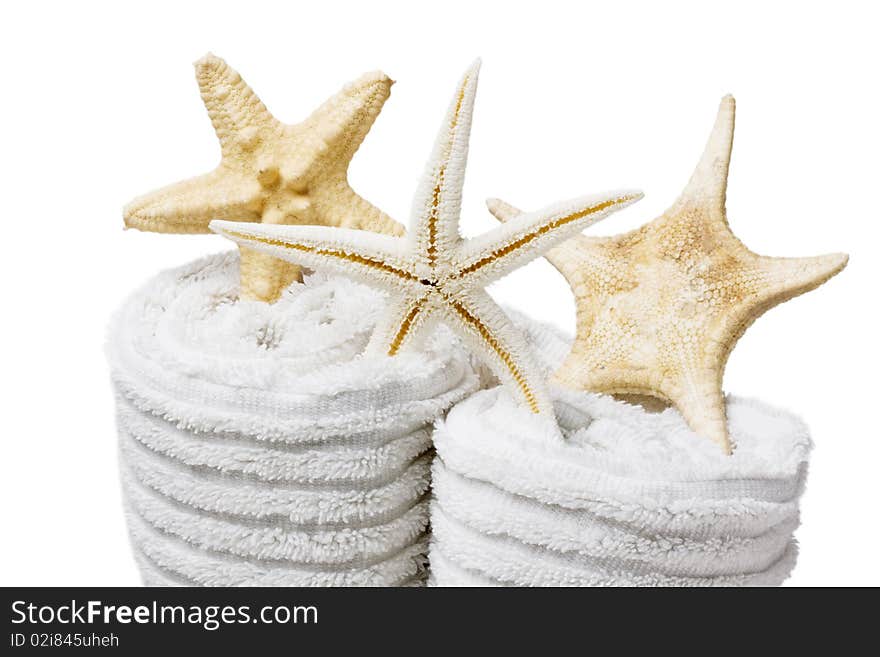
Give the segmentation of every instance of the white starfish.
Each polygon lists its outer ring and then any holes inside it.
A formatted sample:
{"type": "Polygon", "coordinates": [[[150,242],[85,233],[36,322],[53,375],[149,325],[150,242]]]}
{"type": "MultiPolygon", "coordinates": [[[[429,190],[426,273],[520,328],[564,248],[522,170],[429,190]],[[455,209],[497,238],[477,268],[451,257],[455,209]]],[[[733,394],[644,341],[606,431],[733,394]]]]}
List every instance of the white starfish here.
{"type": "Polygon", "coordinates": [[[524,339],[484,289],[491,282],[531,260],[605,216],[638,200],[642,193],[628,191],[581,198],[522,215],[472,240],[463,240],[458,231],[462,191],[479,65],[477,61],[466,73],[449,108],[414,201],[410,229],[406,237],[395,237],[345,229],[308,226],[261,225],[213,220],[210,228],[242,245],[312,268],[323,268],[366,281],[391,292],[395,296],[372,338],[368,352],[392,355],[410,345],[438,319],[449,325],[533,413],[553,412],[536,368],[528,354],[524,339]]]}

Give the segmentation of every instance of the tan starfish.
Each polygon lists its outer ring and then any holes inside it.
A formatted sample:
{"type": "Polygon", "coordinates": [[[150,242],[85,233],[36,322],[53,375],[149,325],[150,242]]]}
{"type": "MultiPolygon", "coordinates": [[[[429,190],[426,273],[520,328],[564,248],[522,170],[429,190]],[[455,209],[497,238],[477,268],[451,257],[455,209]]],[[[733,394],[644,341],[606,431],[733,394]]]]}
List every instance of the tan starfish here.
{"type": "MultiPolygon", "coordinates": [[[[355,193],[347,182],[348,165],[390,94],[391,80],[380,72],[369,73],[342,89],[299,125],[286,125],[276,120],[240,76],[221,59],[210,54],[195,63],[197,82],[221,146],[221,162],[214,171],[158,190],[133,200],[124,210],[125,226],[147,231],[169,233],[208,233],[212,218],[275,224],[316,224],[368,230],[393,235],[402,235],[403,227],[355,193]]],[[[246,248],[241,248],[241,297],[273,302],[300,273],[300,267],[246,248]]]]}
{"type": "Polygon", "coordinates": [[[394,295],[370,342],[370,352],[392,356],[416,343],[436,321],[444,321],[485,362],[508,387],[514,397],[533,412],[553,416],[538,368],[533,364],[523,337],[484,289],[488,284],[604,217],[639,200],[640,192],[619,192],[575,199],[522,216],[474,239],[462,240],[458,230],[471,121],[479,68],[478,63],[467,71],[450,105],[414,201],[408,236],[399,238],[355,231],[309,226],[260,226],[221,221],[211,222],[213,230],[239,243],[272,255],[317,268],[328,269],[386,289],[394,295]]]}
{"type": "MultiPolygon", "coordinates": [[[[607,394],[650,395],[676,405],[694,431],[718,443],[726,453],[731,453],[721,384],[728,355],[746,328],[768,309],[820,285],[845,267],[847,255],[835,254],[806,258],[772,258],[753,254],[730,231],[726,217],[725,198],[734,127],[735,100],[728,96],[722,100],[717,119],[704,153],[686,189],[669,210],[642,228],[614,237],[577,237],[550,251],[546,258],[566,277],[577,299],[577,333],[571,352],[554,377],[560,384],[607,394]]],[[[520,212],[499,200],[489,200],[490,209],[499,220],[509,221],[520,212]]]]}

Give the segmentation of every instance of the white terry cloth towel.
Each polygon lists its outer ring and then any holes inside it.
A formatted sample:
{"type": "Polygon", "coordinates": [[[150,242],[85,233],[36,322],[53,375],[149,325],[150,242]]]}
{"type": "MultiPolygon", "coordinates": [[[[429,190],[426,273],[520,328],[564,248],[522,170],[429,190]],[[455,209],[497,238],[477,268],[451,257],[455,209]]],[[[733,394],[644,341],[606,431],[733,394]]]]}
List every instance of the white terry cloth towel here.
{"type": "Polygon", "coordinates": [[[432,424],[446,409],[478,388],[478,379],[466,355],[447,331],[438,330],[423,351],[390,358],[359,357],[385,301],[380,293],[342,278],[308,277],[272,305],[237,300],[238,270],[236,253],[216,255],[159,275],[129,299],[112,322],[107,348],[117,400],[121,478],[132,545],[146,585],[400,585],[425,583],[432,424]]]}
{"type": "MultiPolygon", "coordinates": [[[[500,387],[482,391],[457,404],[437,426],[434,437],[437,454],[433,470],[432,535],[429,553],[432,586],[698,586],[777,585],[785,580],[796,562],[794,533],[799,521],[799,500],[804,488],[811,442],[804,424],[796,417],[756,401],[728,398],[728,414],[735,454],[726,457],[714,444],[694,434],[674,408],[656,413],[603,396],[560,389],[552,390],[564,441],[520,407],[500,387]]],[[[558,331],[518,317],[548,370],[567,353],[567,341],[558,331]]]]}

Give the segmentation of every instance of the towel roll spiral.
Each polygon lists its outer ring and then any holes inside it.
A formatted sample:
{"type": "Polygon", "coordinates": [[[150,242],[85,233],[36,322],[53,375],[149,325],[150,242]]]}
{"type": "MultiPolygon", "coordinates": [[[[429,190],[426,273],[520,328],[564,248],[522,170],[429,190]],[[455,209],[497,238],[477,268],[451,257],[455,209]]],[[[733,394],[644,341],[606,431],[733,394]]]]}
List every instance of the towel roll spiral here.
{"type": "MultiPolygon", "coordinates": [[[[712,442],[695,436],[675,409],[653,412],[606,397],[560,389],[552,391],[564,441],[522,410],[499,388],[481,391],[455,406],[435,430],[434,494],[431,511],[431,583],[440,586],[677,586],[778,585],[788,576],[796,559],[794,533],[799,521],[799,498],[803,492],[811,443],[806,427],[798,418],[754,400],[728,398],[728,417],[735,448],[733,456],[724,456],[712,442]]],[[[567,353],[568,341],[555,330],[519,316],[518,320],[549,371],[567,353]]]]}
{"type": "Polygon", "coordinates": [[[468,359],[449,334],[438,331],[423,351],[382,359],[359,357],[385,299],[371,289],[346,280],[315,275],[290,288],[275,305],[237,300],[237,254],[216,255],[158,275],[127,301],[112,323],[107,349],[117,401],[120,465],[128,525],[137,562],[147,585],[403,585],[424,583],[432,424],[446,409],[476,389],[479,383],[468,359]]]}

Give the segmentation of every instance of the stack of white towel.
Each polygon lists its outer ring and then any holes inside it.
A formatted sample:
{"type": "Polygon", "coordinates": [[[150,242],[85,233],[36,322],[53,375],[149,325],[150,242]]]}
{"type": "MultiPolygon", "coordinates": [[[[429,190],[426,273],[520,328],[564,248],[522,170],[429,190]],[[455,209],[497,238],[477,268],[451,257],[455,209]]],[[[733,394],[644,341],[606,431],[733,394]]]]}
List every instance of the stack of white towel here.
{"type": "Polygon", "coordinates": [[[449,407],[475,390],[479,384],[468,359],[448,333],[438,332],[425,351],[380,359],[358,358],[384,302],[379,293],[346,280],[312,276],[273,305],[237,301],[237,254],[214,256],[159,275],[129,300],[112,323],[108,351],[117,398],[121,473],[131,538],[145,583],[152,585],[406,585],[425,581],[432,422],[449,407]]]}
{"type": "MultiPolygon", "coordinates": [[[[730,398],[727,405],[735,455],[725,457],[714,444],[695,435],[672,408],[657,414],[593,394],[554,390],[564,441],[549,426],[515,405],[502,389],[483,390],[457,405],[435,430],[434,498],[432,504],[431,583],[442,586],[481,585],[547,586],[570,585],[777,585],[787,577],[797,556],[793,533],[799,522],[798,504],[804,485],[811,442],[804,425],[795,417],[754,401],[730,398]]],[[[518,318],[548,370],[567,352],[567,340],[550,328],[518,318]]]]}

